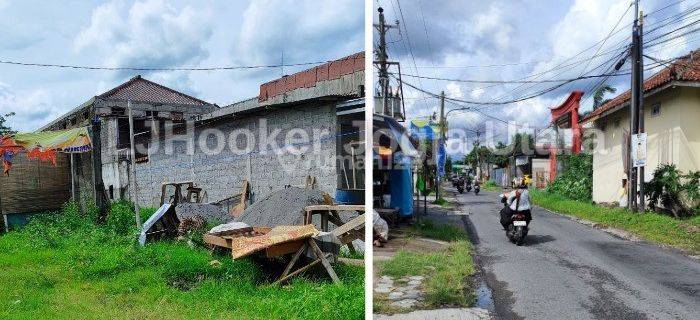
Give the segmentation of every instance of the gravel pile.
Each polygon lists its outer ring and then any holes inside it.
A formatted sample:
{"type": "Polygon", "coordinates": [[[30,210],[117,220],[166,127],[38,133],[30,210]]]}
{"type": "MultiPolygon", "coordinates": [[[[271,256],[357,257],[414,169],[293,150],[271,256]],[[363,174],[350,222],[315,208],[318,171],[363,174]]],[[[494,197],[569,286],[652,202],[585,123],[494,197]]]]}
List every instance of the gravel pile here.
{"type": "Polygon", "coordinates": [[[266,197],[257,201],[242,212],[243,213],[233,221],[243,222],[251,226],[268,227],[273,227],[281,225],[301,225],[303,222],[302,214],[306,206],[313,205],[324,204],[323,194],[320,190],[305,189],[294,187],[290,187],[272,193],[266,197]]]}
{"type": "Polygon", "coordinates": [[[181,221],[188,218],[200,217],[208,223],[214,225],[230,221],[232,217],[218,206],[211,204],[185,203],[181,203],[176,206],[175,211],[178,217],[181,221]]]}

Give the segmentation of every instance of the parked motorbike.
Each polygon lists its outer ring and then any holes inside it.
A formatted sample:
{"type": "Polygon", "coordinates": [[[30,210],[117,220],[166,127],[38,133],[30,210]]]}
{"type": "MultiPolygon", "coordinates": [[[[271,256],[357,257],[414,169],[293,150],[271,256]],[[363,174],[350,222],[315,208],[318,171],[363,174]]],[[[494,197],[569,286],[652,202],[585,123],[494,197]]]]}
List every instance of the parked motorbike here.
{"type": "MultiPolygon", "coordinates": [[[[525,215],[521,213],[516,213],[511,216],[510,223],[506,229],[506,235],[510,241],[520,247],[524,242],[529,230],[525,215]]],[[[501,201],[504,205],[504,207],[507,207],[507,198],[503,195],[501,201]]],[[[507,208],[503,208],[507,210],[507,208]]]]}
{"type": "Polygon", "coordinates": [[[477,195],[478,195],[478,194],[480,191],[480,184],[479,186],[478,184],[474,186],[474,194],[477,195]]]}
{"type": "Polygon", "coordinates": [[[460,185],[457,185],[457,189],[460,194],[462,194],[464,191],[464,187],[461,183],[460,185]]]}
{"type": "Polygon", "coordinates": [[[467,185],[466,183],[466,190],[467,192],[471,192],[472,188],[472,186],[469,182],[467,185]]]}

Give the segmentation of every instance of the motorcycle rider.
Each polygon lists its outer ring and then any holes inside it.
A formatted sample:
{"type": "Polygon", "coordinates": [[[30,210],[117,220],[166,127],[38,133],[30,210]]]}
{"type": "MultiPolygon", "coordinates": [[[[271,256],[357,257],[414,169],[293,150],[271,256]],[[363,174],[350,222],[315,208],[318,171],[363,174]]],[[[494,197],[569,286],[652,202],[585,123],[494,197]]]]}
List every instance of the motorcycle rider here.
{"type": "Polygon", "coordinates": [[[509,193],[504,195],[507,206],[502,209],[500,213],[500,222],[506,231],[510,223],[513,215],[519,213],[523,214],[528,225],[532,219],[531,212],[531,206],[528,187],[523,180],[517,188],[509,193]]]}

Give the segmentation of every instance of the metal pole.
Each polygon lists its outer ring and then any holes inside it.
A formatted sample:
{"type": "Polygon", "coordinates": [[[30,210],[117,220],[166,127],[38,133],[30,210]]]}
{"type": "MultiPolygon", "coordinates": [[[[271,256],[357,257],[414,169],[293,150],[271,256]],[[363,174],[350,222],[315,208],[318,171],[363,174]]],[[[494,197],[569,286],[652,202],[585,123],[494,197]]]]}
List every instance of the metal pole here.
{"type": "Polygon", "coordinates": [[[130,161],[129,165],[130,171],[130,192],[132,201],[134,206],[136,223],[137,227],[140,228],[141,224],[140,211],[138,203],[138,196],[136,180],[135,169],[135,146],[133,118],[132,111],[131,103],[129,100],[127,103],[129,125],[130,143],[130,161]]]}
{"type": "MultiPolygon", "coordinates": [[[[445,95],[444,91],[441,91],[440,102],[440,123],[441,135],[442,143],[445,143],[446,134],[445,115],[444,109],[445,95]]],[[[440,170],[439,169],[439,163],[436,162],[436,179],[437,183],[436,188],[436,200],[440,199],[440,184],[441,180],[439,174],[440,170]]],[[[436,156],[440,147],[438,143],[438,148],[436,151],[436,156]]]]}
{"type": "Polygon", "coordinates": [[[70,152],[70,164],[71,184],[71,198],[73,202],[76,202],[76,198],[75,177],[75,169],[74,154],[70,152]]]}

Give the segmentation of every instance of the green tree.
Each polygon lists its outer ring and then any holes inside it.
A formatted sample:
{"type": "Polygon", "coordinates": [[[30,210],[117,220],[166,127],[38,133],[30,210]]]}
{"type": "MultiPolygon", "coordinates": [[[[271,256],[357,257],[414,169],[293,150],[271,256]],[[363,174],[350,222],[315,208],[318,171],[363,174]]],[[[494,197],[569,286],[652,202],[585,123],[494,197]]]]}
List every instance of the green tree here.
{"type": "Polygon", "coordinates": [[[610,100],[611,99],[605,99],[604,101],[604,95],[607,93],[615,93],[617,89],[606,84],[597,89],[594,93],[593,102],[593,109],[595,109],[599,107],[610,100]]]}
{"type": "Polygon", "coordinates": [[[452,160],[450,156],[447,156],[445,163],[445,172],[447,173],[451,173],[453,170],[453,164],[452,160]]]}
{"type": "Polygon", "coordinates": [[[0,136],[6,135],[8,134],[12,134],[17,133],[11,129],[6,123],[8,118],[15,115],[14,111],[3,115],[0,115],[0,136]]]}

